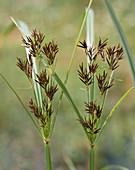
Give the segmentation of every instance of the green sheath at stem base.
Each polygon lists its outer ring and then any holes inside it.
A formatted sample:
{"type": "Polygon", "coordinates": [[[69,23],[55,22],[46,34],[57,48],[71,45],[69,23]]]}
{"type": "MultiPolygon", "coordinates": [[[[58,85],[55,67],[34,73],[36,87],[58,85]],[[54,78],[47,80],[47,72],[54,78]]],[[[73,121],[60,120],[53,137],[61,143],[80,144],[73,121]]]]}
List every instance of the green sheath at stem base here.
{"type": "Polygon", "coordinates": [[[50,151],[50,147],[49,143],[47,144],[45,143],[46,157],[46,164],[47,170],[52,170],[51,163],[51,158],[50,151]]]}
{"type": "Polygon", "coordinates": [[[90,148],[90,170],[94,170],[94,154],[95,150],[92,148],[90,148]]]}

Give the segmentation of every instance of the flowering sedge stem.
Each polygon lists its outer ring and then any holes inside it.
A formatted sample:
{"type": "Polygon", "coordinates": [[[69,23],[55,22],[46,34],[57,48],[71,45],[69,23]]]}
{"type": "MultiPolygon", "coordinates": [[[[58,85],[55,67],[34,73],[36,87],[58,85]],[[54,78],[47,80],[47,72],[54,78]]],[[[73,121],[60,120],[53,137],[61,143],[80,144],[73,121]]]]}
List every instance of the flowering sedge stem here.
{"type": "Polygon", "coordinates": [[[112,110],[104,122],[104,124],[103,124],[98,136],[97,137],[95,141],[96,144],[102,132],[108,121],[109,120],[116,109],[121,103],[130,93],[131,92],[134,90],[134,87],[133,87],[127,91],[117,103],[112,110]]]}
{"type": "Polygon", "coordinates": [[[65,82],[66,85],[68,78],[71,68],[74,58],[77,48],[77,46],[79,42],[83,29],[88,15],[91,5],[93,0],[90,0],[89,3],[88,8],[87,6],[87,10],[84,17],[80,30],[77,38],[73,52],[69,66],[66,77],[65,82]]]}
{"type": "Polygon", "coordinates": [[[50,147],[49,143],[46,144],[45,142],[45,146],[46,156],[46,162],[47,170],[52,170],[51,161],[50,148],[50,147]]]}
{"type": "MultiPolygon", "coordinates": [[[[87,10],[87,12],[85,14],[81,27],[76,41],[74,49],[72,55],[69,66],[67,71],[65,80],[64,84],[66,85],[69,75],[71,68],[75,55],[77,48],[78,43],[80,39],[84,26],[89,12],[91,5],[93,1],[94,0],[90,0],[89,3],[87,10]]],[[[62,91],[60,96],[58,105],[53,119],[50,131],[49,137],[51,138],[53,131],[57,115],[61,102],[63,95],[63,91],[62,91]]]]}
{"type": "Polygon", "coordinates": [[[94,152],[95,152],[94,148],[90,148],[90,170],[94,170],[94,152]]]}

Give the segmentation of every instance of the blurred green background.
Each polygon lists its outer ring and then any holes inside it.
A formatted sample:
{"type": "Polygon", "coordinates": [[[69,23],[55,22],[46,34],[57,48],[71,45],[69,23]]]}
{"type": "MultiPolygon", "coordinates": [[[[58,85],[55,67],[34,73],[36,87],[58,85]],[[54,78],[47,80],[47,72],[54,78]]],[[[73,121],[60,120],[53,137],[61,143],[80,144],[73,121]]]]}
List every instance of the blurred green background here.
{"type": "MultiPolygon", "coordinates": [[[[18,93],[22,100],[27,105],[28,101],[33,95],[26,77],[16,66],[16,57],[25,57],[25,49],[21,45],[21,33],[16,28],[3,42],[3,35],[6,29],[11,23],[10,16],[16,19],[26,22],[31,29],[36,28],[46,34],[46,41],[48,41],[55,37],[58,41],[60,50],[58,54],[57,72],[64,82],[64,80],[75,42],[84,14],[84,9],[88,4],[88,0],[23,0],[0,0],[0,70],[8,80],[18,93]]],[[[45,169],[45,152],[43,143],[34,126],[15,96],[0,76],[0,170],[41,170],[45,169]]],[[[116,111],[112,118],[108,123],[100,138],[96,148],[96,154],[95,161],[97,170],[106,165],[111,164],[119,164],[133,170],[135,166],[135,100],[134,92],[132,92],[116,111]]],[[[89,144],[81,126],[78,124],[76,115],[65,97],[63,97],[51,143],[51,147],[53,167],[54,170],[68,170],[66,163],[67,158],[71,158],[78,170],[87,170],[89,163],[89,144]]],[[[103,39],[109,38],[109,45],[120,43],[118,37],[107,10],[105,7],[103,0],[94,0],[92,7],[95,13],[95,42],[96,44],[100,36],[103,39]]],[[[135,0],[110,0],[124,30],[132,50],[135,55],[135,0]]],[[[104,112],[104,119],[119,99],[132,85],[129,69],[126,59],[124,59],[114,75],[115,79],[115,86],[110,90],[104,112]]],[[[84,87],[80,81],[79,81],[77,73],[78,65],[85,60],[85,56],[82,50],[78,49],[75,58],[67,86],[76,104],[83,115],[84,107],[83,103],[86,98],[86,93],[80,89],[84,87]]],[[[83,33],[81,40],[85,40],[85,27],[83,33]]],[[[58,92],[56,98],[60,97],[58,92]]],[[[57,100],[54,101],[57,105],[57,100]]]]}

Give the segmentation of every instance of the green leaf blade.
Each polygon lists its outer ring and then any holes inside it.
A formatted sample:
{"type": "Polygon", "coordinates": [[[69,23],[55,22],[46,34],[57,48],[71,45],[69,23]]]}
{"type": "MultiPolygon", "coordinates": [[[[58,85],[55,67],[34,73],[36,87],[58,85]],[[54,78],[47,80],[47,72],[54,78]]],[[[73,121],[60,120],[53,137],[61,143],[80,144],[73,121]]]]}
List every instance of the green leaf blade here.
{"type": "Polygon", "coordinates": [[[127,39],[121,26],[119,22],[113,9],[108,0],[104,0],[105,4],[106,5],[112,19],[118,34],[123,46],[128,62],[130,68],[132,80],[133,80],[134,87],[135,89],[135,63],[133,55],[129,45],[127,39]]]}
{"type": "Polygon", "coordinates": [[[18,99],[21,104],[30,118],[36,127],[38,131],[40,134],[41,136],[41,132],[40,129],[33,118],[28,110],[25,106],[24,104],[17,93],[13,88],[11,85],[3,75],[4,74],[0,73],[1,76],[6,83],[13,92],[18,99]]]}

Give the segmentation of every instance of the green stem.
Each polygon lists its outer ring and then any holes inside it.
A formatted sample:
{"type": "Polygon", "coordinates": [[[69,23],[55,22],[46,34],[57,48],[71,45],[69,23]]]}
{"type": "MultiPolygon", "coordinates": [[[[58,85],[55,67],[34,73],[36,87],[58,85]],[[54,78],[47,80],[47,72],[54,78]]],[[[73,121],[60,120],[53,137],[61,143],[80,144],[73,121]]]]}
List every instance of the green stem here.
{"type": "Polygon", "coordinates": [[[94,148],[90,148],[90,170],[94,170],[94,152],[95,152],[94,148]]]}
{"type": "MultiPolygon", "coordinates": [[[[76,41],[72,55],[69,66],[67,71],[65,80],[64,84],[66,85],[68,79],[72,64],[73,64],[73,62],[77,48],[77,46],[79,42],[83,29],[88,15],[91,5],[93,0],[90,0],[89,3],[87,10],[87,12],[85,14],[81,27],[76,41]]],[[[62,91],[59,99],[59,103],[56,110],[52,123],[50,131],[50,133],[49,137],[51,138],[53,131],[56,120],[56,119],[58,112],[61,102],[63,95],[63,91],[62,91]]]]}
{"type": "Polygon", "coordinates": [[[47,170],[52,170],[51,161],[50,148],[49,142],[48,144],[45,143],[46,157],[46,162],[47,170]]]}
{"type": "Polygon", "coordinates": [[[72,55],[71,59],[67,73],[65,81],[65,85],[66,83],[68,79],[68,78],[71,68],[74,58],[77,48],[77,46],[79,42],[83,29],[88,15],[91,5],[93,0],[90,0],[89,3],[88,8],[87,6],[87,10],[84,17],[80,30],[76,41],[74,49],[72,55]]]}
{"type": "Polygon", "coordinates": [[[130,93],[131,92],[134,90],[134,87],[133,87],[127,91],[117,103],[112,110],[104,122],[100,131],[100,132],[95,141],[96,144],[102,132],[108,121],[111,117],[116,109],[121,103],[130,93]]]}

